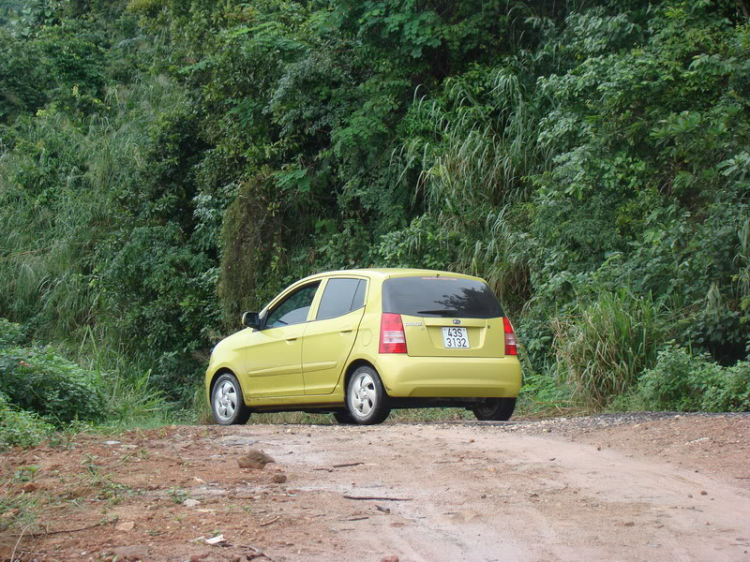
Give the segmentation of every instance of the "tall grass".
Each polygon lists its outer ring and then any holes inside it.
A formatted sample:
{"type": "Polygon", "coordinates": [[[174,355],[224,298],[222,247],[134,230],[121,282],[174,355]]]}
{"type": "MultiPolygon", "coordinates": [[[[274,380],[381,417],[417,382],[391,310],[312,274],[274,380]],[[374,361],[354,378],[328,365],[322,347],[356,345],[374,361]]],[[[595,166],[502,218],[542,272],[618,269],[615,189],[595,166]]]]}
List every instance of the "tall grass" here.
{"type": "Polygon", "coordinates": [[[486,278],[504,301],[516,312],[531,293],[527,260],[521,256],[520,231],[517,218],[524,212],[521,203],[528,199],[532,186],[527,178],[543,172],[552,165],[552,150],[538,140],[539,124],[545,113],[538,103],[547,103],[544,97],[534,90],[534,80],[527,80],[531,71],[519,66],[498,66],[482,78],[446,80],[441,101],[415,100],[408,118],[423,135],[415,136],[393,154],[398,181],[408,181],[418,171],[414,198],[422,197],[440,230],[451,243],[451,255],[455,261],[441,267],[478,274],[486,278]]]}
{"type": "Polygon", "coordinates": [[[98,387],[102,388],[109,404],[110,412],[108,424],[122,426],[149,424],[156,425],[174,420],[176,416],[176,412],[163,392],[150,385],[151,369],[138,363],[131,355],[127,354],[124,345],[99,337],[91,327],[87,327],[79,344],[75,350],[76,361],[95,375],[98,387]]]}
{"type": "MultiPolygon", "coordinates": [[[[426,98],[416,101],[411,110],[411,117],[420,130],[427,131],[434,140],[416,137],[400,149],[402,157],[399,161],[408,166],[418,162],[420,173],[417,189],[423,191],[431,210],[449,215],[469,205],[503,205],[516,202],[524,198],[529,187],[525,177],[544,168],[551,163],[551,153],[538,142],[538,125],[541,118],[539,109],[528,101],[525,88],[518,73],[505,67],[499,67],[492,72],[482,87],[490,90],[485,99],[478,100],[474,91],[477,85],[448,80],[445,86],[445,103],[428,102],[426,98]]],[[[405,171],[401,170],[398,176],[399,180],[405,179],[405,171]]]]}
{"type": "Polygon", "coordinates": [[[0,315],[19,320],[35,319],[37,332],[55,338],[69,338],[73,332],[111,315],[105,296],[97,287],[97,271],[108,259],[105,243],[117,229],[122,216],[117,198],[137,185],[144,154],[151,144],[150,128],[163,110],[185,101],[177,88],[161,77],[150,77],[128,88],[111,89],[101,113],[88,118],[82,127],[54,109],[41,112],[36,118],[25,118],[16,123],[17,134],[10,145],[0,148],[0,315]]]}
{"type": "Polygon", "coordinates": [[[667,340],[667,335],[663,329],[660,309],[651,296],[634,296],[623,290],[615,292],[604,292],[594,301],[587,305],[580,305],[575,314],[554,320],[555,346],[558,373],[572,388],[574,399],[590,409],[597,410],[603,408],[615,397],[630,390],[641,373],[655,365],[660,347],[667,340]]]}
{"type": "Polygon", "coordinates": [[[113,424],[127,424],[172,419],[174,415],[165,396],[151,385],[151,365],[140,364],[120,332],[120,312],[100,282],[122,230],[132,226],[123,222],[122,197],[135,194],[148,154],[154,142],[152,130],[160,115],[186,101],[180,88],[161,76],[149,76],[130,85],[110,89],[99,112],[77,123],[53,108],[19,120],[11,143],[0,147],[0,315],[28,323],[37,337],[57,341],[60,352],[95,374],[111,406],[113,424]]]}

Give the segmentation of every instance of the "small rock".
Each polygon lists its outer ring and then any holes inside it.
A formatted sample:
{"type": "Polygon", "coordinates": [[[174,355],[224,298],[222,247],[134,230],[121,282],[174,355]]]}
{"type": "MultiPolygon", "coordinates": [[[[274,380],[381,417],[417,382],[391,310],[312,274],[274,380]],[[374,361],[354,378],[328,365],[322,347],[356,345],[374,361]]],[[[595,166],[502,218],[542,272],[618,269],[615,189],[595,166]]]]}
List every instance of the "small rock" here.
{"type": "Polygon", "coordinates": [[[30,493],[38,490],[39,486],[36,484],[32,482],[27,482],[22,488],[23,492],[30,493]]]}
{"type": "Polygon", "coordinates": [[[199,506],[201,502],[197,500],[192,498],[188,498],[182,502],[184,506],[189,507],[194,507],[199,506]]]}
{"type": "Polygon", "coordinates": [[[274,459],[262,451],[253,449],[244,456],[238,459],[239,468],[263,469],[267,463],[275,463],[274,459]]]}
{"type": "Polygon", "coordinates": [[[399,562],[399,557],[394,555],[392,555],[390,556],[382,557],[381,562],[399,562]]]}
{"type": "Polygon", "coordinates": [[[272,479],[274,483],[280,483],[278,484],[284,483],[287,481],[287,477],[285,474],[281,473],[277,473],[275,474],[274,474],[272,479]]]}
{"type": "Polygon", "coordinates": [[[624,526],[628,527],[632,527],[636,524],[634,522],[630,521],[625,523],[624,526]]]}
{"type": "Polygon", "coordinates": [[[207,553],[203,553],[205,554],[195,554],[190,557],[190,562],[200,562],[206,559],[210,555],[207,553]]]}
{"type": "Polygon", "coordinates": [[[707,494],[707,492],[706,491],[702,491],[699,493],[703,496],[706,496],[707,494]]]}

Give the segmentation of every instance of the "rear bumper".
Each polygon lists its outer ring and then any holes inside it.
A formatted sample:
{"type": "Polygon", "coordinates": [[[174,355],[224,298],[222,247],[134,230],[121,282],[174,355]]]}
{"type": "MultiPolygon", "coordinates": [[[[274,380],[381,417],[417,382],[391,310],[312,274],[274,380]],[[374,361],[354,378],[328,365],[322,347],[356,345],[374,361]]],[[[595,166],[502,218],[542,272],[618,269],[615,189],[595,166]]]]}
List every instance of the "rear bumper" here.
{"type": "Polygon", "coordinates": [[[515,355],[501,358],[455,358],[411,357],[399,354],[383,354],[378,356],[378,370],[387,392],[391,397],[463,398],[518,397],[521,385],[521,372],[520,363],[515,355]]]}

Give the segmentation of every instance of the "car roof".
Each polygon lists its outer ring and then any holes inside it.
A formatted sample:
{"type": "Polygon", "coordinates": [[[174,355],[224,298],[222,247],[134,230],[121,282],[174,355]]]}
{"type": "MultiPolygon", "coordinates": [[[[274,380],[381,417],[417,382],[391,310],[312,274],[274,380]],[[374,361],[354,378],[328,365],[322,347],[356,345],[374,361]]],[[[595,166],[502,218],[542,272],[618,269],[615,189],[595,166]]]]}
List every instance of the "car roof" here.
{"type": "Polygon", "coordinates": [[[367,277],[384,279],[396,277],[427,276],[433,277],[438,276],[454,277],[477,280],[481,280],[480,278],[460,273],[425,269],[399,268],[367,268],[365,269],[360,269],[340,270],[318,273],[305,278],[304,280],[335,276],[354,275],[367,277]]]}

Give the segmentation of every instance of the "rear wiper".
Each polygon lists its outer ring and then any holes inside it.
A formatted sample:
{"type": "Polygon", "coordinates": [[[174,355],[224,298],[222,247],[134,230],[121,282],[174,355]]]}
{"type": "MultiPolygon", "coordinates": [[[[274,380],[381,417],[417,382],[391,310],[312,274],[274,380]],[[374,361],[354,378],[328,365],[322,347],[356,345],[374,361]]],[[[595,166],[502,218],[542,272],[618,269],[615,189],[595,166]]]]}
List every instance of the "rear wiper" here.
{"type": "Polygon", "coordinates": [[[441,316],[445,316],[447,317],[454,316],[458,314],[458,310],[451,310],[444,309],[440,310],[429,310],[417,311],[417,314],[433,314],[441,316]]]}

